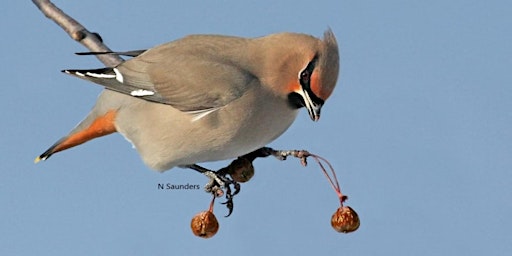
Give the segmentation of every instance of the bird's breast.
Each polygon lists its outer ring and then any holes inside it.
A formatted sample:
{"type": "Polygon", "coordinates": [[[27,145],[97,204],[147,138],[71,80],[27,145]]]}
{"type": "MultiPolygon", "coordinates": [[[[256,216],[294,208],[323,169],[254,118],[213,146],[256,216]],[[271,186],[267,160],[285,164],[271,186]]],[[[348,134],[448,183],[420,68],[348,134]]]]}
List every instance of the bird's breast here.
{"type": "Polygon", "coordinates": [[[117,128],[135,147],[146,164],[153,169],[163,171],[176,166],[235,158],[264,146],[274,140],[287,130],[296,118],[298,110],[290,107],[286,100],[276,96],[258,87],[254,87],[239,98],[197,120],[190,114],[182,112],[168,105],[153,103],[138,99],[130,99],[131,103],[121,108],[116,121],[117,128]]]}

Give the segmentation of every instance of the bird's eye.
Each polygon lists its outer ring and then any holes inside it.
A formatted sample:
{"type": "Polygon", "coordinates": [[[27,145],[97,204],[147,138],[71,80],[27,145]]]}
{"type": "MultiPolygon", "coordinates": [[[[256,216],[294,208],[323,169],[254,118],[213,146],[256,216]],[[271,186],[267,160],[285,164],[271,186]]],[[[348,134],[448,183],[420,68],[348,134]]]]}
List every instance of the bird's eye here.
{"type": "Polygon", "coordinates": [[[301,72],[299,77],[300,83],[303,87],[304,88],[309,88],[310,86],[310,82],[311,76],[315,68],[318,57],[315,54],[315,56],[301,72]]]}
{"type": "Polygon", "coordinates": [[[306,70],[303,70],[300,76],[300,81],[302,85],[306,85],[309,84],[310,80],[311,73],[310,72],[307,68],[306,70]]]}

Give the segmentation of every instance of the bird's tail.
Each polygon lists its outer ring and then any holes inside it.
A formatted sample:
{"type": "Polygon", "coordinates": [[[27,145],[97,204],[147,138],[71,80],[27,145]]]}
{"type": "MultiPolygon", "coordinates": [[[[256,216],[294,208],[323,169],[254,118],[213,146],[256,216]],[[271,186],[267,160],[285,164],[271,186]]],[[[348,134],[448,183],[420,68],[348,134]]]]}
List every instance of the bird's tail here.
{"type": "Polygon", "coordinates": [[[111,110],[102,115],[96,115],[92,113],[85,119],[68,135],[62,138],[55,143],[48,149],[42,154],[35,158],[34,162],[37,163],[42,160],[46,160],[53,154],[81,144],[93,139],[99,137],[110,134],[116,132],[115,124],[114,123],[116,115],[116,110],[111,110]]]}

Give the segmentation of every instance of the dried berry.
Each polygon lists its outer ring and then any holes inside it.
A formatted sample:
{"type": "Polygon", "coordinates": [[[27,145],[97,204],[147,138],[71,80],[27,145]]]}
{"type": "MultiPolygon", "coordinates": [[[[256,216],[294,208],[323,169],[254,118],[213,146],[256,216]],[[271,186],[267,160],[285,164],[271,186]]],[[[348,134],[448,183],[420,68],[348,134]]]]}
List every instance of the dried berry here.
{"type": "Polygon", "coordinates": [[[358,216],[356,212],[352,208],[348,206],[340,206],[337,210],[333,215],[331,219],[331,225],[337,232],[344,233],[349,233],[354,231],[358,229],[360,225],[360,221],[358,216]]]}
{"type": "Polygon", "coordinates": [[[238,182],[243,183],[249,181],[254,175],[254,166],[253,168],[252,162],[245,158],[238,158],[232,162],[230,166],[229,173],[231,175],[232,179],[238,182]]]}
{"type": "Polygon", "coordinates": [[[219,225],[217,219],[213,213],[212,211],[206,210],[208,211],[204,211],[197,214],[192,218],[191,225],[192,232],[198,237],[207,238],[213,237],[217,232],[219,228],[219,225]]]}

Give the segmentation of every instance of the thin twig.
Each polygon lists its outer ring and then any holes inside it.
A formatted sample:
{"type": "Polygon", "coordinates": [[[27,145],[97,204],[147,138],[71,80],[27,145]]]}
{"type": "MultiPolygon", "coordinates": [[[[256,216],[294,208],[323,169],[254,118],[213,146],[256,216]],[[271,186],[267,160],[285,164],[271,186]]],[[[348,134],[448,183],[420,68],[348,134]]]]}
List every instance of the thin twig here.
{"type": "MultiPolygon", "coordinates": [[[[63,28],[70,37],[84,46],[89,50],[95,52],[102,52],[111,51],[101,40],[101,38],[96,34],[89,31],[77,21],[65,13],[51,2],[48,0],[31,0],[41,11],[46,17],[52,20],[62,28],[63,28]]],[[[102,55],[95,55],[105,66],[112,67],[121,63],[123,59],[116,55],[108,54],[102,55]]]]}

